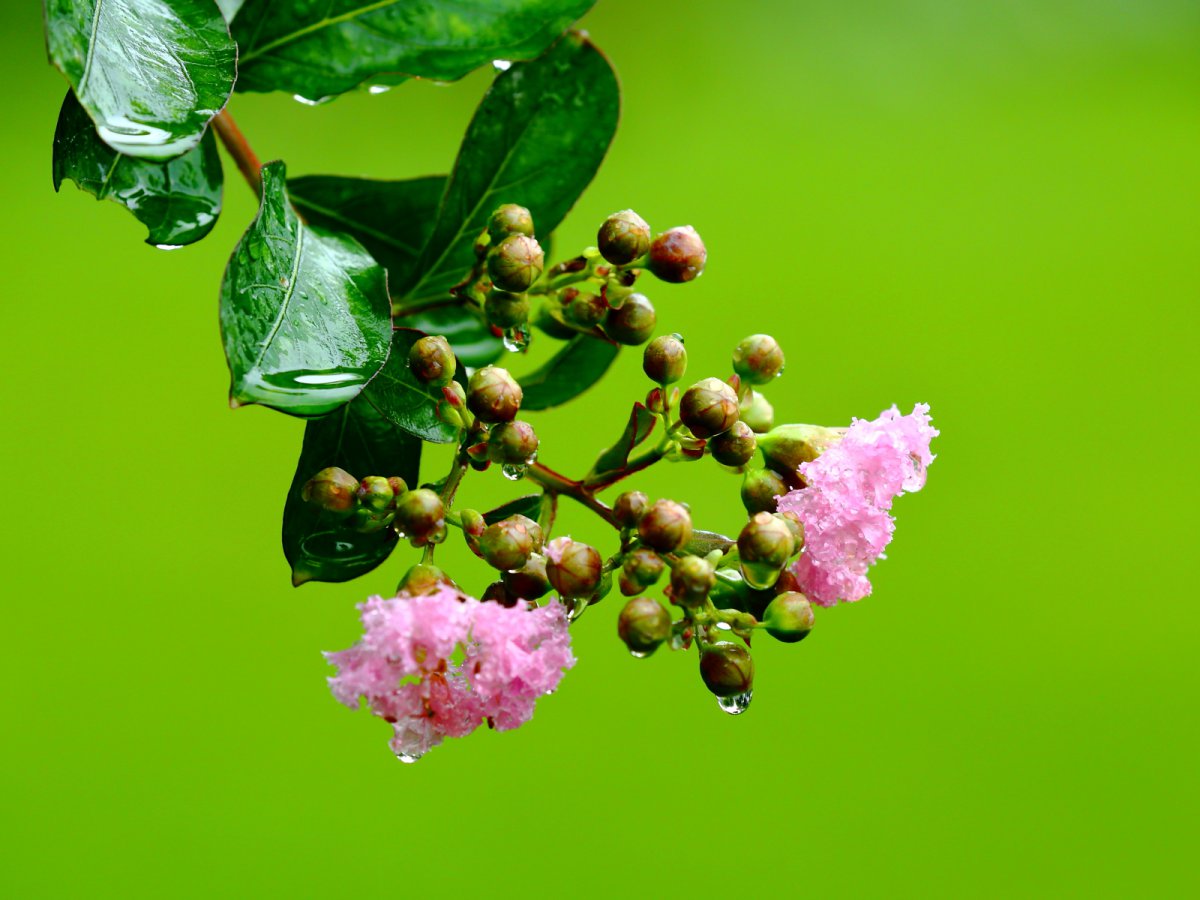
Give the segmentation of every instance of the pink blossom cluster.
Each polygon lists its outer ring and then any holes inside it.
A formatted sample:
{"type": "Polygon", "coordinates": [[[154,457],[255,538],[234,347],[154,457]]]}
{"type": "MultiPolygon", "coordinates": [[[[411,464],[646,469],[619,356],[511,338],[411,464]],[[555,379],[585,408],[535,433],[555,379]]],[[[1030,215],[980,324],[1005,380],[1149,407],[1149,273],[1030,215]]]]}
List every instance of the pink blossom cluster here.
{"type": "Polygon", "coordinates": [[[841,441],[810,462],[802,464],[798,470],[808,486],[779,497],[778,511],[796,513],[805,527],[805,548],[792,569],[803,591],[813,603],[829,607],[840,601],[856,601],[870,594],[871,586],[866,573],[893,537],[894,520],[889,512],[894,498],[902,493],[921,490],[925,483],[927,466],[934,460],[929,443],[939,432],[931,426],[928,405],[919,403],[910,415],[901,415],[895,405],[873,421],[855,420],[841,441]]]}
{"type": "Polygon", "coordinates": [[[574,665],[565,611],[556,601],[540,608],[520,600],[513,608],[465,597],[449,586],[427,596],[372,597],[359,606],[365,636],[347,650],[325,654],[339,672],[328,680],[335,698],[349,707],[358,709],[360,697],[365,697],[372,712],[393,724],[392,750],[404,761],[413,762],[446,737],[465,737],[485,720],[499,731],[515,728],[532,718],[537,698],[556,689],[565,669],[574,665]],[[452,662],[458,652],[461,662],[452,662]]]}

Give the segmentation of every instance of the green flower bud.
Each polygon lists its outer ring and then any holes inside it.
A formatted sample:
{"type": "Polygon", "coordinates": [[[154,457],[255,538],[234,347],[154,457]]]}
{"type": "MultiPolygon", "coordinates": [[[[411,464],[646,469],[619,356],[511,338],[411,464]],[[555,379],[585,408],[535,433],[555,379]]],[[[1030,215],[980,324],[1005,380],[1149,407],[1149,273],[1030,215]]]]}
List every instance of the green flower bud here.
{"type": "Polygon", "coordinates": [[[727,698],[748,693],[753,687],[754,667],[753,660],[748,650],[738,644],[730,642],[719,642],[705,648],[700,659],[700,672],[707,689],[719,698],[727,698]]]}
{"type": "Polygon", "coordinates": [[[636,581],[632,580],[626,572],[622,570],[618,577],[618,586],[621,594],[627,597],[631,597],[641,593],[642,588],[636,581]]]}
{"type": "Polygon", "coordinates": [[[618,266],[627,265],[647,253],[651,242],[651,231],[649,226],[638,214],[631,210],[624,210],[608,217],[599,229],[597,236],[597,245],[602,255],[608,262],[618,266]]]}
{"type": "Polygon", "coordinates": [[[702,604],[715,584],[715,574],[713,566],[704,557],[692,556],[684,556],[672,569],[670,580],[671,595],[675,602],[688,607],[702,604]]]}
{"type": "Polygon", "coordinates": [[[535,234],[533,219],[529,210],[516,204],[504,204],[497,208],[491,215],[487,228],[488,234],[493,244],[498,244],[510,235],[517,234],[531,236],[535,234]]]}
{"type": "Polygon", "coordinates": [[[750,461],[756,452],[757,444],[753,430],[744,421],[738,421],[727,431],[714,437],[709,441],[708,446],[714,459],[725,465],[740,466],[750,461]]]}
{"type": "Polygon", "coordinates": [[[518,570],[506,572],[502,575],[502,581],[511,596],[530,601],[536,600],[544,596],[550,589],[550,583],[547,576],[545,559],[541,556],[535,555],[530,557],[525,566],[518,570]]]}
{"type": "Polygon", "coordinates": [[[466,395],[467,407],[483,422],[491,423],[512,421],[519,409],[524,395],[520,386],[507,370],[493,366],[487,366],[476,371],[470,378],[466,395]]]}
{"type": "Polygon", "coordinates": [[[776,498],[787,492],[788,488],[779,474],[766,469],[761,470],[749,470],[745,472],[741,488],[741,499],[747,511],[752,514],[764,511],[774,511],[776,507],[776,498]]]}
{"type": "Polygon", "coordinates": [[[671,229],[654,238],[649,251],[648,268],[658,279],[671,283],[682,283],[690,281],[702,274],[706,261],[706,249],[698,233],[690,225],[671,229]]]}
{"type": "MultiPolygon", "coordinates": [[[[403,478],[396,476],[390,476],[387,480],[393,492],[393,497],[398,498],[408,490],[407,485],[403,478]]],[[[394,507],[394,499],[393,504],[394,507]]]]}
{"type": "Polygon", "coordinates": [[[359,533],[368,534],[382,532],[394,521],[395,513],[390,510],[379,511],[360,506],[352,513],[349,521],[352,528],[359,533]]]}
{"type": "Polygon", "coordinates": [[[355,508],[359,482],[345,470],[337,467],[329,467],[318,472],[303,486],[301,494],[303,500],[312,504],[327,512],[340,516],[349,515],[355,508]]]}
{"type": "Polygon", "coordinates": [[[546,547],[546,573],[552,586],[565,600],[586,599],[599,587],[603,563],[599,553],[589,545],[566,538],[557,538],[546,547]]]}
{"type": "Polygon", "coordinates": [[[487,260],[489,274],[495,286],[503,290],[515,293],[521,293],[527,290],[538,280],[544,269],[544,257],[542,249],[535,238],[522,234],[511,234],[498,243],[489,253],[487,260]]]}
{"type": "Polygon", "coordinates": [[[665,563],[655,552],[646,548],[638,548],[626,556],[623,565],[622,573],[640,588],[649,587],[658,581],[665,569],[665,563]]]}
{"type": "Polygon", "coordinates": [[[438,543],[436,539],[445,528],[443,503],[439,495],[432,490],[425,488],[407,491],[396,503],[395,524],[398,532],[409,539],[414,546],[422,546],[427,543],[438,543]]]}
{"type": "Polygon", "coordinates": [[[358,502],[361,506],[374,512],[381,512],[389,509],[393,505],[395,493],[388,479],[381,476],[367,476],[362,479],[356,493],[358,502]]]}
{"type": "Polygon", "coordinates": [[[754,514],[740,534],[737,542],[742,574],[747,585],[753,589],[765,589],[774,585],[780,573],[794,549],[791,528],[781,520],[767,511],[754,514]]]}
{"type": "Polygon", "coordinates": [[[672,624],[670,614],[662,604],[650,598],[638,597],[627,602],[619,614],[617,626],[619,636],[633,655],[639,658],[649,656],[670,636],[672,624]]]}
{"type": "Polygon", "coordinates": [[[428,335],[417,340],[409,350],[409,368],[417,381],[433,388],[440,388],[450,385],[456,370],[456,360],[453,352],[445,337],[438,335],[428,335]]]}
{"type": "Polygon", "coordinates": [[[538,438],[532,426],[527,422],[519,420],[499,423],[491,427],[488,440],[488,456],[493,462],[512,465],[529,465],[536,455],[539,444],[538,438]]]}
{"type": "Polygon", "coordinates": [[[647,345],[643,354],[643,369],[647,377],[659,384],[665,386],[680,380],[686,372],[687,362],[687,355],[682,337],[677,334],[657,337],[647,345]]]}
{"type": "Polygon", "coordinates": [[[777,342],[772,336],[764,334],[756,334],[743,339],[736,347],[733,353],[733,369],[745,383],[756,385],[766,384],[782,373],[785,361],[783,353],[777,342]]]}
{"type": "Polygon", "coordinates": [[[645,510],[648,503],[648,497],[641,491],[627,491],[618,496],[613,507],[613,512],[618,524],[623,528],[634,528],[645,510]]]}
{"type": "Polygon", "coordinates": [[[530,303],[528,297],[523,294],[516,294],[494,289],[487,294],[484,305],[484,312],[487,319],[490,324],[503,330],[517,327],[524,324],[529,319],[530,303]]]}
{"type": "Polygon", "coordinates": [[[662,552],[672,552],[685,546],[692,537],[692,525],[689,512],[684,506],[672,500],[662,499],[656,501],[649,507],[638,522],[638,532],[641,539],[647,546],[662,552]]]}
{"type": "Polygon", "coordinates": [[[803,523],[795,512],[788,511],[783,513],[776,513],[776,517],[788,527],[793,539],[793,555],[800,552],[803,548],[805,543],[805,535],[803,523]]]}
{"type": "Polygon", "coordinates": [[[603,321],[609,310],[606,300],[598,295],[584,292],[577,292],[566,307],[564,315],[568,321],[582,328],[590,329],[603,321]]]}
{"type": "Polygon", "coordinates": [[[520,569],[525,566],[533,552],[533,539],[528,529],[521,523],[509,518],[488,526],[484,531],[479,540],[480,551],[483,558],[492,567],[502,571],[510,571],[520,569]]]}
{"type": "Polygon", "coordinates": [[[808,636],[815,623],[815,615],[810,603],[803,593],[788,591],[777,595],[767,606],[763,616],[763,621],[768,633],[780,641],[790,643],[798,642],[808,636]]]}
{"type": "Polygon", "coordinates": [[[771,430],[774,426],[774,411],[772,405],[761,393],[751,390],[746,398],[739,404],[739,416],[755,433],[762,434],[771,430]]]}
{"type": "Polygon", "coordinates": [[[657,317],[655,310],[648,298],[638,292],[628,296],[620,307],[609,311],[603,328],[609,337],[621,344],[635,346],[646,342],[655,329],[657,317]]]}
{"type": "Polygon", "coordinates": [[[787,424],[776,427],[758,439],[759,447],[762,451],[768,467],[798,486],[803,486],[803,480],[798,474],[798,468],[803,463],[813,461],[828,448],[841,440],[842,432],[816,425],[787,424]]]}
{"type": "Polygon", "coordinates": [[[402,578],[397,587],[397,595],[404,594],[416,596],[432,594],[444,587],[453,584],[447,575],[438,567],[428,563],[420,563],[410,568],[402,578]]]}
{"type": "Polygon", "coordinates": [[[480,537],[487,526],[483,515],[479,512],[473,509],[462,509],[459,514],[460,522],[464,534],[473,537],[480,537]]]}
{"type": "Polygon", "coordinates": [[[540,553],[543,549],[544,540],[542,528],[537,522],[530,518],[520,514],[509,516],[507,520],[525,529],[532,539],[533,553],[540,553]]]}
{"type": "Polygon", "coordinates": [[[679,409],[680,418],[696,437],[705,438],[720,434],[730,429],[738,419],[738,404],[736,392],[727,383],[715,378],[706,378],[690,387],[684,392],[679,409]]]}

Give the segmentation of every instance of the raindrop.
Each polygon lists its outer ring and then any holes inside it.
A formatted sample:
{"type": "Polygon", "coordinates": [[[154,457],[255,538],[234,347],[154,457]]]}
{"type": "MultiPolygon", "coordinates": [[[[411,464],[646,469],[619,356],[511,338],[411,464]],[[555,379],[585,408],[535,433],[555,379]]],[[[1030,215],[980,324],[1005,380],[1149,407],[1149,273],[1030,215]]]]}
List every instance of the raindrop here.
{"type": "Polygon", "coordinates": [[[517,352],[524,351],[529,345],[531,339],[531,335],[529,327],[523,324],[512,328],[505,329],[503,333],[503,344],[506,350],[513,352],[517,352]]]}
{"type": "Polygon", "coordinates": [[[731,715],[740,715],[748,709],[753,695],[753,691],[748,691],[743,693],[734,695],[727,697],[717,697],[718,706],[725,712],[731,715]]]}
{"type": "Polygon", "coordinates": [[[328,96],[316,99],[307,98],[298,94],[294,94],[293,99],[300,104],[308,106],[318,106],[328,102],[332,99],[332,96],[328,96]]]}
{"type": "Polygon", "coordinates": [[[385,93],[391,90],[391,86],[387,85],[372,85],[368,87],[368,94],[377,95],[385,93]]]}
{"type": "Polygon", "coordinates": [[[716,627],[721,630],[728,631],[732,630],[731,624],[726,622],[716,622],[716,627]]]}
{"type": "Polygon", "coordinates": [[[416,754],[400,751],[395,754],[397,759],[402,762],[408,764],[414,763],[420,759],[422,754],[416,754]]]}
{"type": "Polygon", "coordinates": [[[158,249],[166,251],[176,250],[181,248],[185,245],[160,244],[156,244],[155,247],[158,249]]]}
{"type": "Polygon", "coordinates": [[[641,659],[649,657],[653,651],[645,650],[646,651],[630,650],[630,654],[635,658],[641,659]]]}
{"type": "Polygon", "coordinates": [[[524,476],[528,468],[527,464],[503,464],[501,467],[502,474],[508,479],[512,481],[518,481],[524,476]]]}
{"type": "Polygon", "coordinates": [[[494,68],[499,71],[506,71],[513,65],[511,60],[497,59],[492,62],[494,68]]]}

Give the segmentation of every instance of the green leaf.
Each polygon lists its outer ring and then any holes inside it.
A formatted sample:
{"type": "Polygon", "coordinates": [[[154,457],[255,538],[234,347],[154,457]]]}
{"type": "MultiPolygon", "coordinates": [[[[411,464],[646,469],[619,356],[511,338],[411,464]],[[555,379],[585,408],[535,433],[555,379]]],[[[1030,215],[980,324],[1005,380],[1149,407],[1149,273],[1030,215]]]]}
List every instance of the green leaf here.
{"type": "Polygon", "coordinates": [[[523,391],[522,410],[542,410],[563,404],[584,392],[601,378],[615,359],[619,351],[618,346],[584,335],[579,335],[568,342],[546,363],[534,371],[518,379],[523,391]]]}
{"type": "Polygon", "coordinates": [[[586,481],[592,481],[594,476],[598,476],[621,469],[627,464],[632,450],[647,439],[655,427],[657,419],[645,405],[635,401],[628,421],[619,439],[601,454],[586,481]]]}
{"type": "Polygon", "coordinates": [[[215,141],[211,134],[206,134],[198,147],[169,162],[156,162],[119,154],[98,138],[94,124],[69,90],[60,112],[54,140],[53,163],[53,181],[56,192],[67,178],[98,199],[110,199],[129,209],[148,229],[147,243],[166,248],[194,243],[207,235],[215,225],[222,203],[222,168],[215,141]]]}
{"type": "Polygon", "coordinates": [[[493,59],[528,59],[538,55],[594,4],[595,0],[322,0],[283,4],[268,0],[246,0],[232,27],[239,49],[239,91],[281,91],[313,99],[343,93],[373,79],[378,83],[397,84],[407,75],[451,82],[493,59]]]}
{"type": "MultiPolygon", "coordinates": [[[[289,179],[288,186],[293,203],[310,223],[346,233],[357,239],[388,272],[389,284],[401,284],[410,279],[422,247],[429,236],[447,180],[447,176],[435,176],[401,181],[385,181],[334,176],[306,176],[289,179]]],[[[477,367],[491,363],[503,353],[502,342],[479,317],[469,309],[448,307],[402,317],[399,321],[404,325],[427,333],[445,335],[463,365],[477,367]]]]}
{"type": "Polygon", "coordinates": [[[373,407],[359,398],[329,415],[307,423],[302,449],[285,505],[282,534],[284,552],[292,569],[295,586],[309,581],[344,582],[370,571],[386,559],[397,543],[397,535],[391,528],[372,534],[360,534],[349,527],[346,521],[301,500],[302,485],[323,468],[339,466],[358,478],[368,475],[401,476],[410,487],[418,483],[421,442],[382,419],[373,407]]]}
{"type": "MultiPolygon", "coordinates": [[[[381,417],[414,436],[433,443],[449,443],[457,440],[458,430],[440,420],[436,414],[437,402],[413,376],[408,365],[408,355],[413,344],[423,336],[424,332],[408,329],[397,329],[393,332],[391,353],[387,363],[371,381],[357,401],[370,404],[381,417]]],[[[460,366],[455,376],[461,380],[463,374],[460,366]]]]}
{"type": "Polygon", "coordinates": [[[585,38],[572,32],[539,59],[516,65],[498,77],[481,103],[465,135],[431,235],[423,251],[416,276],[402,291],[396,282],[394,294],[412,300],[441,296],[467,273],[473,264],[473,245],[495,207],[510,202],[529,207],[538,233],[548,235],[554,231],[593,177],[611,141],[619,116],[619,87],[607,59],[585,38]]]}
{"type": "Polygon", "coordinates": [[[489,525],[514,515],[523,515],[536,521],[540,513],[544,494],[536,493],[516,498],[501,505],[483,514],[484,521],[489,525]]]}
{"type": "Polygon", "coordinates": [[[210,0],[45,0],[47,44],[51,61],[64,73],[84,109],[96,124],[100,139],[119,152],[148,159],[167,160],[198,146],[209,122],[226,104],[234,84],[236,49],[220,9],[210,0]]]}
{"type": "Polygon", "coordinates": [[[288,201],[284,164],[276,161],[262,168],[263,185],[260,212],[234,251],[222,282],[220,315],[225,350],[232,377],[231,404],[259,403],[293,415],[312,416],[327,413],[355,397],[387,361],[391,340],[390,306],[385,272],[353,238],[301,223],[288,201]]]}
{"type": "Polygon", "coordinates": [[[695,530],[691,539],[685,547],[684,552],[694,555],[704,556],[714,550],[728,551],[736,545],[735,540],[719,533],[701,530],[695,530]]]}

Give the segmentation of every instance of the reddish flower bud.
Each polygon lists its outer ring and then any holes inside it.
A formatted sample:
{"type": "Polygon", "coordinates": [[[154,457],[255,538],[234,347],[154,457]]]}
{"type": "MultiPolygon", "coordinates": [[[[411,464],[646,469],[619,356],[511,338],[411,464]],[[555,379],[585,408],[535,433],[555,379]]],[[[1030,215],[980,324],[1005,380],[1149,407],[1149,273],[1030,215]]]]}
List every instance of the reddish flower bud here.
{"type": "Polygon", "coordinates": [[[682,337],[677,334],[657,337],[647,345],[643,354],[643,369],[647,377],[659,384],[665,386],[675,382],[682,378],[686,371],[687,363],[687,355],[682,337]]]}
{"type": "Polygon", "coordinates": [[[732,361],[734,370],[746,383],[756,385],[766,384],[782,373],[785,361],[783,353],[777,342],[772,336],[764,334],[755,334],[743,339],[735,348],[732,361]]]}
{"type": "Polygon", "coordinates": [[[670,229],[654,239],[649,250],[648,268],[657,278],[670,283],[682,283],[690,281],[702,274],[706,261],[706,249],[698,233],[690,225],[670,229]]]}
{"type": "Polygon", "coordinates": [[[349,515],[355,508],[359,483],[356,479],[343,469],[336,467],[329,467],[318,472],[303,486],[301,494],[303,500],[312,504],[327,512],[340,516],[349,515]]]}
{"type": "Polygon", "coordinates": [[[705,558],[696,556],[683,556],[671,571],[670,586],[672,599],[681,605],[688,607],[699,605],[705,600],[715,584],[715,573],[713,567],[705,558]]]}
{"type": "Polygon", "coordinates": [[[403,594],[410,595],[426,595],[435,593],[444,587],[453,584],[447,575],[438,567],[427,563],[420,563],[411,567],[402,578],[397,587],[397,595],[403,594]]]}
{"type": "Polygon", "coordinates": [[[618,496],[613,507],[613,512],[618,524],[623,528],[634,528],[647,507],[648,499],[642,491],[627,491],[618,496]]]}
{"type": "Polygon", "coordinates": [[[589,545],[564,537],[553,539],[546,547],[546,572],[552,586],[565,600],[586,599],[595,592],[600,583],[603,564],[599,553],[589,545]]]}
{"type": "Polygon", "coordinates": [[[776,510],[777,497],[787,493],[788,488],[781,477],[771,470],[746,470],[741,487],[741,499],[748,513],[776,510]]]}
{"type": "Polygon", "coordinates": [[[640,597],[627,602],[619,615],[617,626],[619,636],[634,656],[643,657],[650,655],[670,636],[672,624],[670,614],[662,604],[650,598],[640,597]]]}
{"type": "Polygon", "coordinates": [[[741,563],[741,571],[747,585],[753,589],[765,589],[774,585],[781,571],[794,550],[794,543],[790,527],[776,516],[766,512],[759,512],[754,515],[740,533],[737,544],[741,563]]]}
{"type": "Polygon", "coordinates": [[[655,310],[648,298],[638,292],[628,296],[620,307],[609,311],[604,326],[605,331],[608,336],[619,343],[632,346],[643,344],[649,339],[655,328],[657,319],[655,310]]]}
{"type": "Polygon", "coordinates": [[[523,395],[522,389],[515,379],[504,369],[494,366],[487,366],[476,371],[470,378],[466,395],[467,407],[483,422],[491,423],[511,421],[519,410],[523,395]]]}
{"type": "Polygon", "coordinates": [[[512,203],[501,205],[492,213],[487,228],[487,232],[493,244],[498,244],[510,235],[515,234],[530,236],[535,235],[534,224],[530,211],[525,207],[512,203]]]}
{"type": "Polygon", "coordinates": [[[565,308],[564,316],[568,321],[581,328],[590,329],[603,321],[609,310],[608,304],[604,298],[598,295],[584,292],[577,292],[565,308]]]}
{"type": "Polygon", "coordinates": [[[533,537],[524,524],[512,518],[508,518],[487,527],[479,539],[480,552],[484,560],[494,568],[503,571],[509,571],[519,569],[525,566],[533,552],[533,537]]]}
{"type": "Polygon", "coordinates": [[[359,485],[356,495],[359,505],[374,512],[386,511],[394,505],[395,493],[388,479],[381,476],[368,476],[363,478],[359,485]]]}
{"type": "Polygon", "coordinates": [[[684,392],[679,409],[680,418],[697,438],[706,438],[728,431],[738,419],[738,405],[736,393],[727,383],[715,378],[706,378],[690,387],[684,392]]]}
{"type": "Polygon", "coordinates": [[[418,382],[436,388],[448,386],[452,382],[456,369],[456,360],[453,352],[445,337],[438,335],[427,335],[417,340],[410,348],[408,362],[410,370],[418,382]]]}
{"type": "Polygon", "coordinates": [[[683,505],[668,499],[656,500],[645,512],[638,523],[638,532],[641,539],[647,546],[662,552],[672,552],[685,546],[692,537],[692,525],[689,512],[683,505]]]}
{"type": "Polygon", "coordinates": [[[657,582],[665,569],[665,562],[653,551],[646,548],[638,548],[627,555],[623,564],[623,574],[640,587],[645,588],[650,586],[657,582]]]}
{"type": "Polygon", "coordinates": [[[744,465],[752,459],[757,449],[757,444],[754,433],[746,423],[738,421],[727,431],[712,438],[707,445],[714,459],[725,465],[734,466],[744,465]]]}
{"type": "Polygon", "coordinates": [[[529,318],[530,304],[528,297],[523,294],[516,294],[494,289],[488,293],[484,303],[484,312],[488,323],[503,330],[517,327],[524,324],[529,318]]]}
{"type": "Polygon", "coordinates": [[[531,601],[543,597],[550,589],[550,583],[547,575],[545,559],[541,556],[535,555],[530,557],[524,567],[515,571],[505,572],[502,576],[502,580],[510,595],[519,598],[531,601]]]}
{"type": "Polygon", "coordinates": [[[488,456],[494,462],[512,465],[529,465],[535,458],[539,444],[538,438],[532,426],[527,422],[516,420],[497,424],[491,427],[488,440],[488,456]]]}
{"type": "Polygon", "coordinates": [[[540,277],[544,269],[544,254],[536,239],[525,234],[511,234],[498,243],[489,253],[487,258],[489,275],[496,286],[502,290],[520,294],[529,289],[540,277]]]}
{"type": "Polygon", "coordinates": [[[608,217],[599,229],[597,236],[597,245],[602,255],[608,262],[618,266],[626,265],[646,254],[650,247],[651,239],[651,228],[634,210],[624,210],[608,217]]]}
{"type": "Polygon", "coordinates": [[[748,651],[740,645],[730,642],[719,642],[704,649],[700,661],[700,672],[707,689],[719,698],[730,698],[748,693],[752,690],[754,673],[753,659],[748,651]]]}
{"type": "Polygon", "coordinates": [[[407,491],[396,503],[395,522],[397,531],[409,539],[413,546],[422,546],[428,543],[437,543],[445,536],[444,508],[440,496],[435,492],[426,488],[407,491]]]}

